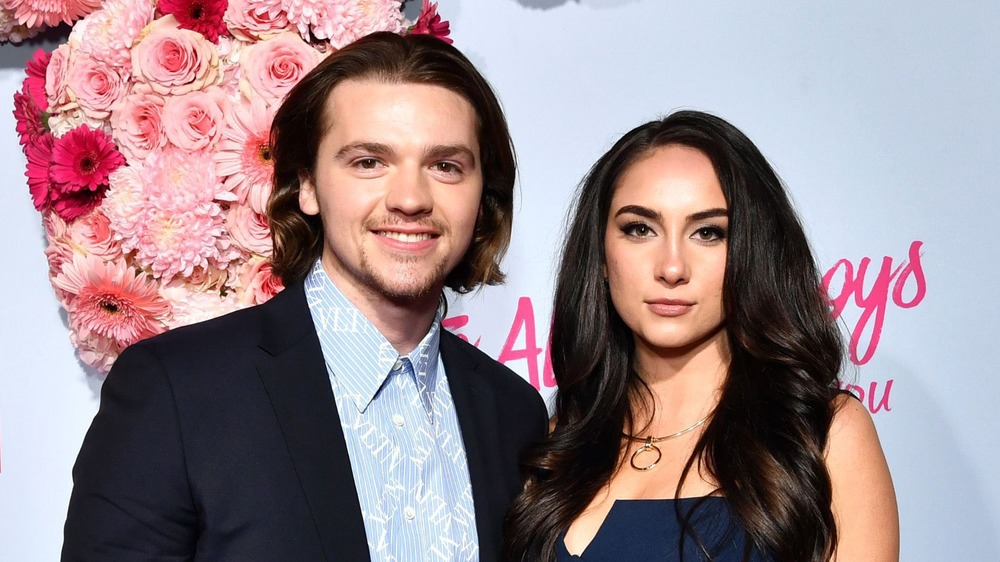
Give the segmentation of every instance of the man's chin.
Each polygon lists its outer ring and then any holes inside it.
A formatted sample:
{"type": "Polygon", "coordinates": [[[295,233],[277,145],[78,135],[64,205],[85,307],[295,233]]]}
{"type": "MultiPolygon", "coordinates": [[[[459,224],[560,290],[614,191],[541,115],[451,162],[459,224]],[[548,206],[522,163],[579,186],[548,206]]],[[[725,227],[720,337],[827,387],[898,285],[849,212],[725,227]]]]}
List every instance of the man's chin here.
{"type": "Polygon", "coordinates": [[[397,274],[395,277],[382,277],[376,278],[375,287],[386,299],[398,304],[416,303],[429,299],[437,299],[444,285],[444,278],[437,276],[427,276],[406,278],[397,274]]]}

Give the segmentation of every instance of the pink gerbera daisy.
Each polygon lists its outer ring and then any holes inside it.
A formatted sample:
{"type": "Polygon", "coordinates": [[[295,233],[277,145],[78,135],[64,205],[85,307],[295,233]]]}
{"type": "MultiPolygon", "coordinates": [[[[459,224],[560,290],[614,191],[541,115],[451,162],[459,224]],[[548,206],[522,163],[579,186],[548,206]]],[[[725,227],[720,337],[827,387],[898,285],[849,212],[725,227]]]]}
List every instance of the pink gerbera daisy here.
{"type": "Polygon", "coordinates": [[[63,23],[71,24],[75,21],[97,9],[100,5],[100,0],[8,0],[4,3],[8,9],[13,11],[15,16],[19,22],[31,28],[38,27],[43,25],[51,27],[63,23]]]}
{"type": "Polygon", "coordinates": [[[109,174],[125,163],[125,159],[114,145],[110,137],[101,130],[91,129],[86,125],[81,125],[57,139],[52,152],[52,166],[50,172],[51,180],[64,192],[73,192],[85,189],[95,191],[107,184],[109,174]]]}
{"type": "Polygon", "coordinates": [[[53,145],[55,141],[54,137],[48,133],[43,133],[32,142],[26,143],[24,149],[27,160],[26,175],[33,204],[37,211],[43,211],[48,209],[51,203],[52,191],[49,176],[49,169],[53,145]]]}
{"type": "Polygon", "coordinates": [[[71,326],[81,337],[86,338],[92,333],[112,340],[123,347],[165,331],[170,312],[170,306],[159,294],[155,283],[143,273],[139,275],[123,260],[106,261],[95,255],[84,256],[77,253],[71,263],[65,264],[61,273],[53,279],[53,284],[68,295],[67,309],[71,326]]]}
{"type": "Polygon", "coordinates": [[[225,187],[235,193],[240,203],[247,203],[256,213],[265,214],[267,200],[270,194],[273,171],[273,164],[269,140],[270,128],[274,113],[261,98],[256,97],[248,104],[241,104],[226,116],[226,124],[223,133],[223,139],[218,146],[218,152],[213,155],[218,177],[223,178],[225,187]]]}
{"type": "Polygon", "coordinates": [[[217,43],[220,35],[227,34],[227,29],[223,20],[229,0],[160,0],[157,9],[163,14],[170,14],[174,16],[181,29],[189,29],[200,33],[211,42],[217,43]]]}

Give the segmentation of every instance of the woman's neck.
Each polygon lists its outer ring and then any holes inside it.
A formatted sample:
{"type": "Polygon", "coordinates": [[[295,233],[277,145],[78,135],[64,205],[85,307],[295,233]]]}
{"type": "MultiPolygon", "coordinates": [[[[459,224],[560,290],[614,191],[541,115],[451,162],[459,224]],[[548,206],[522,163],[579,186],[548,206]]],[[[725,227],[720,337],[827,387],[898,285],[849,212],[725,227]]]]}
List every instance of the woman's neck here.
{"type": "Polygon", "coordinates": [[[708,415],[713,411],[718,401],[721,389],[728,373],[729,359],[727,335],[722,329],[713,336],[687,349],[656,349],[636,343],[636,371],[650,392],[639,396],[641,403],[634,408],[636,427],[632,430],[639,430],[649,425],[644,434],[662,435],[672,433],[686,427],[708,415]]]}

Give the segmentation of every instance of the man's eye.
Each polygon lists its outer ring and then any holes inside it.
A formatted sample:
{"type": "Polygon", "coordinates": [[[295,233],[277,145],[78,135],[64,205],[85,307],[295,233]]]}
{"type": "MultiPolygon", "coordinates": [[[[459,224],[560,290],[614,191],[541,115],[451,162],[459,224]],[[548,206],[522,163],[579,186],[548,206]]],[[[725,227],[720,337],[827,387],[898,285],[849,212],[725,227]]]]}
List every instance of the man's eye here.
{"type": "Polygon", "coordinates": [[[378,166],[379,163],[377,159],[371,158],[364,158],[356,161],[355,165],[361,168],[369,170],[374,169],[378,166]]]}
{"type": "Polygon", "coordinates": [[[437,171],[446,174],[454,174],[460,172],[460,168],[456,164],[449,162],[439,162],[434,165],[434,167],[437,171]]]}

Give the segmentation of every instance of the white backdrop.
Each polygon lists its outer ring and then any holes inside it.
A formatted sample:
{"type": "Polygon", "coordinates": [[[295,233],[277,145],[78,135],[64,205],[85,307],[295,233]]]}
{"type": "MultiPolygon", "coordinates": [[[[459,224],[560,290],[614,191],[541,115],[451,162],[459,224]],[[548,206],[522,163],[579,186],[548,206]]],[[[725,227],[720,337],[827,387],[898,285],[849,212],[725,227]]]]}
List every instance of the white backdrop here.
{"type": "MultiPolygon", "coordinates": [[[[829,281],[860,363],[848,376],[874,414],[896,485],[902,525],[902,560],[1000,560],[1000,485],[996,477],[1000,361],[994,353],[994,325],[1000,313],[994,282],[1000,275],[1000,246],[990,235],[998,217],[1000,164],[1000,49],[1000,5],[994,1],[942,3],[844,1],[831,6],[781,0],[757,7],[734,1],[713,3],[624,0],[440,0],[443,17],[451,20],[455,42],[490,78],[504,103],[520,158],[520,189],[514,239],[507,263],[509,283],[452,306],[451,326],[551,394],[544,362],[555,251],[562,239],[565,210],[575,186],[590,165],[619,136],[637,124],[679,108],[703,109],[727,118],[752,137],[789,185],[829,281]]],[[[75,456],[98,401],[100,379],[84,370],[74,357],[65,322],[48,283],[42,230],[23,181],[23,160],[15,138],[10,99],[24,75],[10,63],[0,74],[0,157],[6,178],[0,228],[8,241],[0,284],[0,560],[56,560],[75,456]]],[[[29,47],[3,46],[0,59],[26,58],[29,47]]]]}

